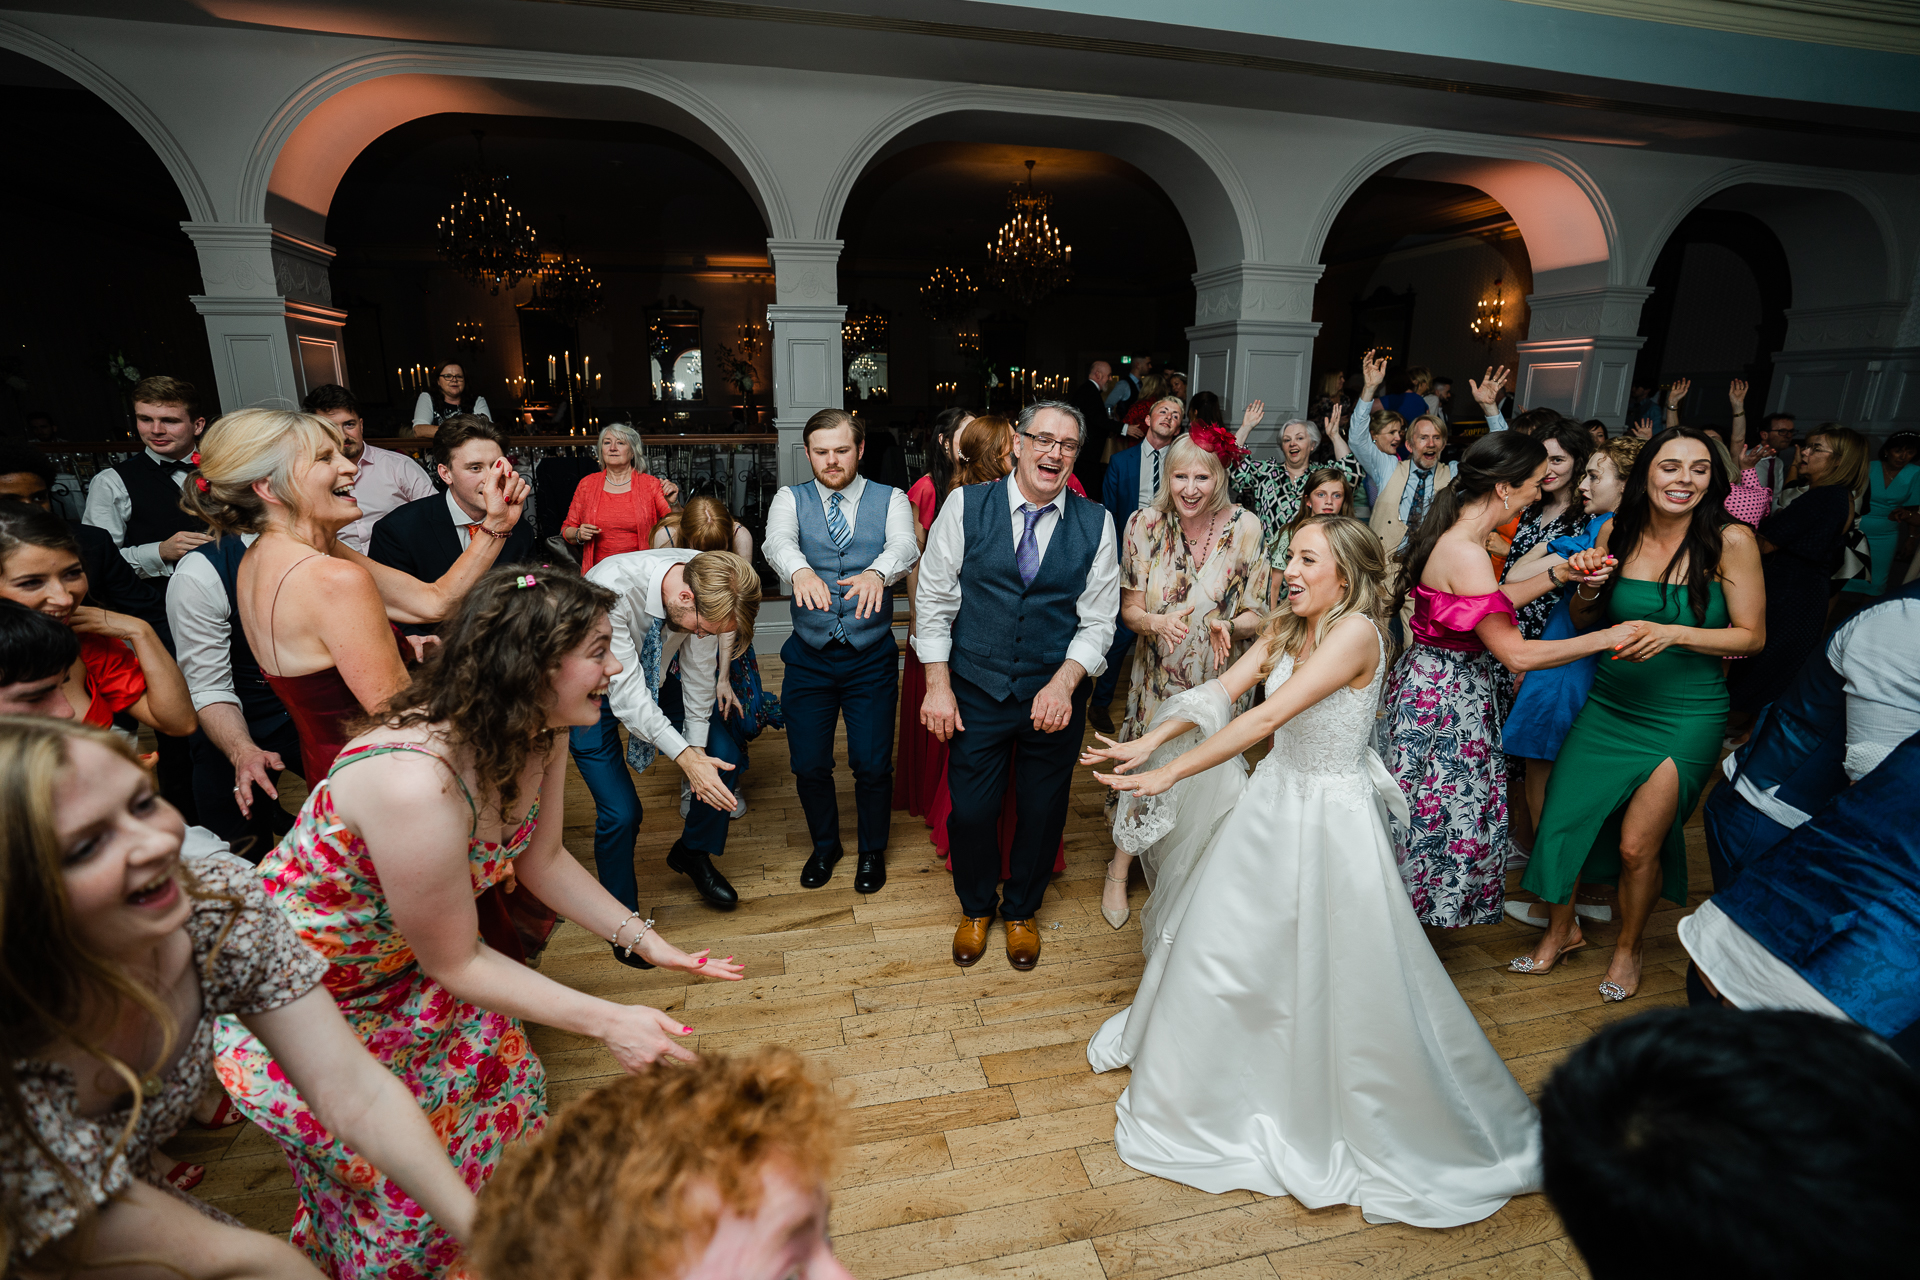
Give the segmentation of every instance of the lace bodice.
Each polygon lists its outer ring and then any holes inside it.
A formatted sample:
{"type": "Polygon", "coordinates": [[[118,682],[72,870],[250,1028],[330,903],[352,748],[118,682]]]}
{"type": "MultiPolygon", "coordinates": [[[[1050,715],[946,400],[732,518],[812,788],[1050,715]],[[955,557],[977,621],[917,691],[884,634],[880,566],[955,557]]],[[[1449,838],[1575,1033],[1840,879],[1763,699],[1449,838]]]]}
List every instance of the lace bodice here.
{"type": "MultiPolygon", "coordinates": [[[[1258,767],[1255,773],[1293,782],[1351,783],[1356,796],[1373,791],[1367,754],[1371,745],[1375,716],[1385,671],[1385,649],[1381,643],[1373,677],[1363,690],[1343,686],[1281,726],[1274,736],[1272,749],[1258,767]]],[[[1292,655],[1282,655],[1264,686],[1269,698],[1293,673],[1295,665],[1292,655]]]]}

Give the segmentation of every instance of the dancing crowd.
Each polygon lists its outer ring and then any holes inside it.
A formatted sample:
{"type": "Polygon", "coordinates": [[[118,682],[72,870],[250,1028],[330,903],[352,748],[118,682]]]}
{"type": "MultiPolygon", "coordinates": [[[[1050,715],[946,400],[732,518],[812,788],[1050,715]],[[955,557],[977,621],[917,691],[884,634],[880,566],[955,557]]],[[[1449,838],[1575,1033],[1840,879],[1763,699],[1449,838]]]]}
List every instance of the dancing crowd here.
{"type": "Polygon", "coordinates": [[[190,1275],[835,1277],[825,1194],[841,1132],[833,1096],[789,1050],[695,1060],[678,1016],[573,990],[537,968],[558,919],[601,937],[617,964],[737,982],[742,964],[670,944],[641,909],[636,774],[663,756],[681,773],[680,827],[664,862],[718,912],[741,900],[721,867],[756,737],[781,727],[809,839],[798,884],[825,887],[843,860],[834,739],[843,725],[855,807],[854,892],[884,893],[893,809],[923,816],[955,886],[954,964],[975,966],[998,940],[1015,971],[1040,965],[1042,899],[1061,870],[1075,770],[1095,769],[1113,838],[1099,910],[1121,929],[1136,862],[1146,882],[1141,986],[1087,1046],[1093,1070],[1131,1069],[1114,1136],[1126,1164],[1210,1192],[1248,1189],[1428,1228],[1472,1223],[1544,1185],[1597,1276],[1661,1267],[1790,1276],[1834,1262],[1869,1271],[1915,1244],[1911,1214],[1860,1212],[1911,1195],[1920,958],[1920,582],[1897,566],[1920,499],[1920,439],[1823,424],[1801,439],[1784,413],[1749,439],[1739,381],[1728,428],[1681,425],[1685,381],[1623,435],[1540,408],[1513,413],[1504,368],[1465,383],[1485,430],[1456,430],[1449,380],[1370,356],[1262,459],[1247,448],[1266,406],[1247,404],[1238,425],[1143,354],[1007,417],[948,409],[935,424],[927,474],[903,491],[867,474],[862,419],[824,409],[801,432],[810,478],[775,495],[758,552],[792,601],[778,697],[763,687],[753,640],[763,592],[752,535],[723,504],[652,477],[631,427],[607,426],[553,542],[536,540],[508,440],[449,364],[414,413],[434,470],[369,443],[351,392],[318,387],[299,411],[250,407],[206,423],[188,383],[149,377],[133,393],[142,450],[99,473],[78,524],[55,511],[53,466],[25,445],[0,447],[0,1127],[5,1254],[24,1274],[149,1265],[190,1275]],[[1542,931],[1508,971],[1538,977],[1573,961],[1593,923],[1618,924],[1593,1004],[1637,996],[1656,902],[1690,903],[1685,826],[1711,786],[1704,813],[1714,895],[1680,925],[1696,1018],[1635,1019],[1578,1049],[1535,1110],[1457,990],[1429,932],[1515,919],[1542,931]],[[187,1194],[203,1171],[158,1153],[177,1132],[248,1119],[283,1150],[299,1196],[288,1240],[252,1232],[187,1194]],[[552,1118],[526,1020],[599,1042],[629,1074],[552,1118]],[[1852,1232],[1820,1253],[1741,1188],[1767,1173],[1813,1180],[1852,1232]],[[570,761],[595,803],[592,873],[560,844],[570,761]],[[1798,1171],[1776,1113],[1799,1108],[1819,1165],[1798,1171]],[[1732,1175],[1703,1143],[1777,1159],[1732,1175]],[[278,802],[287,773],[307,786],[297,815],[278,802]],[[1639,1207],[1638,1235],[1615,1221],[1609,1202],[1639,1207]]]}

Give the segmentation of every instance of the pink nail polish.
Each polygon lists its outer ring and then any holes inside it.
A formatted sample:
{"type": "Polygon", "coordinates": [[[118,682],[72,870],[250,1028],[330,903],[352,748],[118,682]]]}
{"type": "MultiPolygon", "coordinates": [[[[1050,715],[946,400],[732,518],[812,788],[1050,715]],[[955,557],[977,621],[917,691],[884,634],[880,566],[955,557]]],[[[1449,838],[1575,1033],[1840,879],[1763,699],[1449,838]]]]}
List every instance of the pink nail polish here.
{"type": "Polygon", "coordinates": [[[682,1034],[690,1034],[693,1029],[689,1026],[683,1026],[681,1029],[682,1034]]]}
{"type": "Polygon", "coordinates": [[[698,964],[704,966],[707,962],[707,957],[704,956],[699,959],[698,964]]]}

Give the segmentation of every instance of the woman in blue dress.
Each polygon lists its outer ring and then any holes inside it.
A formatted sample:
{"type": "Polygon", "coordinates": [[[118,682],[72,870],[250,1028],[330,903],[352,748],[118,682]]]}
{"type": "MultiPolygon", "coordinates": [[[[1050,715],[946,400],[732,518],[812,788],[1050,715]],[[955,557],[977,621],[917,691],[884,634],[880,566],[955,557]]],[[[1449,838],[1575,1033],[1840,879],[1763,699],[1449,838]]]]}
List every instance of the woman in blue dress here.
{"type": "MultiPolygon", "coordinates": [[[[1591,691],[1599,656],[1593,655],[1564,666],[1527,673],[1503,728],[1502,741],[1506,755],[1525,762],[1525,789],[1530,813],[1541,814],[1548,781],[1561,743],[1591,691]]],[[[1545,541],[1517,561],[1511,561],[1506,580],[1515,584],[1565,564],[1574,553],[1593,547],[1624,494],[1626,477],[1645,442],[1632,436],[1615,437],[1590,455],[1579,488],[1589,518],[1583,531],[1545,541]]],[[[1579,634],[1571,615],[1570,593],[1562,592],[1539,639],[1564,640],[1579,634]]],[[[1544,928],[1547,918],[1544,910],[1535,913],[1536,902],[1508,901],[1507,915],[1544,928]]],[[[1612,917],[1608,906],[1582,902],[1575,910],[1586,918],[1604,922],[1612,917]]]]}

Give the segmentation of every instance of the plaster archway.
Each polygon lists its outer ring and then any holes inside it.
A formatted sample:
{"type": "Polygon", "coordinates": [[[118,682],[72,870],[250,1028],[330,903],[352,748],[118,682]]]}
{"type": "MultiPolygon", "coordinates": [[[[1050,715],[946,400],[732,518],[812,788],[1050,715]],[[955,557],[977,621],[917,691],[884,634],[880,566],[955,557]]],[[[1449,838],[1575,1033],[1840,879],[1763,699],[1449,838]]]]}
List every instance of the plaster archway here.
{"type": "Polygon", "coordinates": [[[899,152],[929,142],[1006,143],[1108,153],[1130,163],[1153,179],[1175,203],[1189,232],[1200,272],[1262,258],[1261,232],[1252,199],[1227,157],[1206,133],[1158,104],[1075,95],[968,87],[928,95],[896,110],[871,128],[849,152],[829,182],[819,212],[815,234],[820,241],[834,239],[854,184],[873,164],[899,152]]]}
{"type": "Polygon", "coordinates": [[[1395,141],[1359,161],[1334,190],[1308,236],[1303,261],[1319,261],[1334,221],[1364,181],[1381,173],[1403,178],[1456,183],[1481,190],[1509,211],[1524,240],[1532,266],[1536,294],[1563,293],[1623,283],[1624,274],[1619,260],[1617,227],[1611,210],[1596,181],[1571,159],[1549,148],[1472,142],[1446,135],[1420,135],[1395,141]]]}
{"type": "Polygon", "coordinates": [[[18,24],[0,20],[0,46],[57,71],[107,103],[130,124],[151,147],[175,183],[194,221],[210,221],[216,217],[215,205],[202,178],[177,139],[140,98],[120,82],[70,48],[18,24]]]}
{"type": "Polygon", "coordinates": [[[340,180],[355,157],[374,139],[409,120],[447,112],[634,121],[670,130],[702,146],[742,182],[773,238],[791,236],[792,218],[773,172],[745,132],[701,93],[650,68],[616,60],[482,54],[454,56],[404,50],[359,60],[321,75],[291,96],[262,132],[242,178],[236,205],[245,218],[324,218],[340,180]]]}

